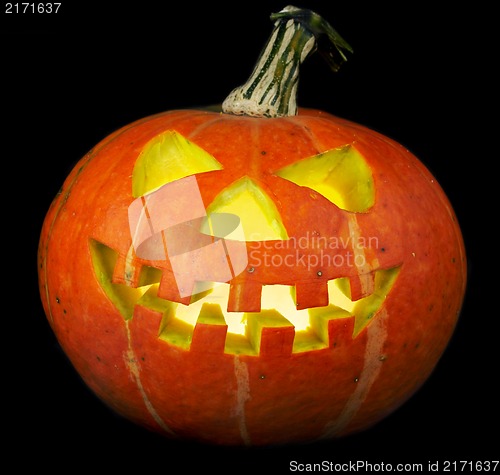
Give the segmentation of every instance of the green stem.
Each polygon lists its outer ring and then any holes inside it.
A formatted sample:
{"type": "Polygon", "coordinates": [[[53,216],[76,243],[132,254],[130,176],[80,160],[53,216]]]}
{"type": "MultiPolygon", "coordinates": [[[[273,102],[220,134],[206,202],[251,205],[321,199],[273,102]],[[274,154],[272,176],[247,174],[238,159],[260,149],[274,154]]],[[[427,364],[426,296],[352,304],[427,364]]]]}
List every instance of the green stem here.
{"type": "Polygon", "coordinates": [[[224,113],[262,117],[276,117],[297,115],[297,110],[296,98],[300,64],[317,49],[327,61],[332,70],[337,71],[342,63],[347,60],[342,50],[353,52],[351,48],[323,18],[310,10],[302,9],[292,6],[288,6],[281,11],[270,16],[275,22],[273,31],[250,77],[245,84],[233,90],[225,100],[222,106],[224,113]],[[318,47],[318,38],[325,36],[328,41],[318,47]]]}

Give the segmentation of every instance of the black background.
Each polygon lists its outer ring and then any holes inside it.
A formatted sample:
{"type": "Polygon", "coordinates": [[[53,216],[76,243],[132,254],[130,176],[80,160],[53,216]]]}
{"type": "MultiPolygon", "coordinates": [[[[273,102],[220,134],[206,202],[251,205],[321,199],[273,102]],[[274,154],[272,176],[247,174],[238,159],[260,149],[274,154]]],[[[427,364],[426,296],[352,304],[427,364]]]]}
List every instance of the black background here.
{"type": "Polygon", "coordinates": [[[300,105],[322,109],[371,127],[399,141],[419,157],[434,174],[450,198],[462,227],[468,255],[469,283],[463,311],[453,339],[428,382],[404,406],[369,431],[340,440],[288,447],[232,449],[168,440],[139,428],[111,412],[85,387],[59,347],[45,319],[38,294],[36,270],[36,250],[44,213],[75,162],[103,137],[131,121],[165,110],[221,103],[230,90],[246,80],[272,28],[269,15],[287,5],[281,2],[170,4],[153,1],[105,3],[63,0],[58,15],[6,14],[2,3],[0,34],[2,58],[2,164],[7,216],[4,228],[8,243],[4,257],[3,392],[9,442],[18,467],[35,462],[38,468],[65,474],[67,466],[124,470],[133,466],[170,473],[216,469],[220,474],[264,470],[270,473],[288,473],[291,459],[304,463],[363,461],[374,463],[425,463],[439,461],[500,459],[499,451],[498,326],[495,293],[486,290],[487,281],[496,279],[496,202],[486,194],[494,189],[486,181],[497,154],[488,125],[496,121],[484,112],[494,109],[494,97],[489,89],[491,57],[487,51],[491,31],[485,24],[492,14],[477,3],[438,9],[430,2],[362,2],[305,1],[295,4],[322,13],[356,51],[336,75],[315,55],[302,66],[298,97],[300,105]]]}

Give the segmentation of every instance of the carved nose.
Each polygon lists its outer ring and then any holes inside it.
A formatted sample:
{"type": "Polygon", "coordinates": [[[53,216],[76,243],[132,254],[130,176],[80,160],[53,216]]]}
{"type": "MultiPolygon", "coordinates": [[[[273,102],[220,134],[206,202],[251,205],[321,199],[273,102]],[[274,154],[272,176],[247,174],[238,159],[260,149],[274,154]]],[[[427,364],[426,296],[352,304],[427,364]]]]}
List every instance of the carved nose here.
{"type": "Polygon", "coordinates": [[[277,207],[274,202],[268,195],[261,186],[247,176],[244,176],[221,191],[207,208],[208,217],[212,214],[228,213],[239,217],[244,234],[243,240],[247,242],[277,240],[283,240],[288,239],[288,234],[277,207]]]}

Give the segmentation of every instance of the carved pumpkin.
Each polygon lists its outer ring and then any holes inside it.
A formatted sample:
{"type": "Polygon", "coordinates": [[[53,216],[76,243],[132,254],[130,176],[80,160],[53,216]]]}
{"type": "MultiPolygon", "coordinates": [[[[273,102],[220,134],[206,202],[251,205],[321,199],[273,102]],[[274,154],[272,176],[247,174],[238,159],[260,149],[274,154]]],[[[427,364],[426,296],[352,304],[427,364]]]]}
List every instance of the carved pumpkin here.
{"type": "Polygon", "coordinates": [[[132,421],[164,435],[221,444],[278,444],[338,437],[368,428],[396,409],[418,389],[435,367],[453,332],[465,289],[465,254],[459,226],[445,194],[423,164],[400,144],[367,128],[320,111],[295,108],[296,67],[315,47],[315,35],[325,31],[334,46],[327,59],[336,67],[347,46],[326,22],[311,12],[290,7],[273,16],[277,25],[267,48],[248,83],[227,97],[223,113],[206,110],[181,110],[165,112],[127,125],[103,140],[76,165],[53,202],[43,225],[39,249],[39,274],[41,295],[47,318],[65,352],[87,385],[109,406],[132,421]],[[293,66],[280,68],[284,60],[270,61],[281,53],[293,66]]]}

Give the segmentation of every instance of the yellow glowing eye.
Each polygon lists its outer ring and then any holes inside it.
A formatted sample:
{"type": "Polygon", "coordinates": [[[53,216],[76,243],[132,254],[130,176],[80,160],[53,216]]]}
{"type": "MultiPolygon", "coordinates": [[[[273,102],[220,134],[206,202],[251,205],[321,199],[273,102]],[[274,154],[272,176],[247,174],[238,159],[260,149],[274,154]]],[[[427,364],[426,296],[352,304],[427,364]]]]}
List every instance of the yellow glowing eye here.
{"type": "Polygon", "coordinates": [[[375,197],[375,191],[372,173],[370,168],[361,154],[352,146],[346,145],[294,163],[275,172],[275,175],[288,180],[300,186],[311,188],[341,208],[353,212],[365,212],[374,205],[375,197]]]}
{"type": "Polygon", "coordinates": [[[223,169],[222,165],[210,154],[175,131],[170,129],[156,137],[146,144],[135,164],[132,179],[132,194],[136,198],[152,191],[170,182],[189,176],[204,172],[223,169]]]}

